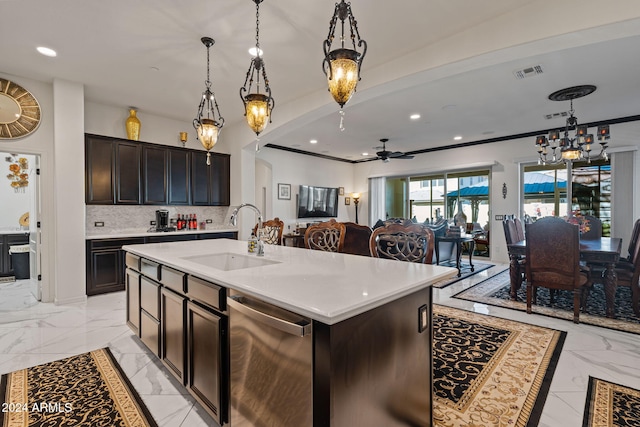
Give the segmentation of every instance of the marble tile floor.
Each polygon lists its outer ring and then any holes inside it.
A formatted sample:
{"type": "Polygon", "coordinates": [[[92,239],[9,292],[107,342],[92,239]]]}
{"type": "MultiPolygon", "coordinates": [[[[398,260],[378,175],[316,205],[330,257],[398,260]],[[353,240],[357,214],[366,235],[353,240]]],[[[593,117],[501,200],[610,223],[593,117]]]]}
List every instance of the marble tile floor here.
{"type": "MultiPolygon", "coordinates": [[[[0,313],[19,310],[32,306],[38,303],[38,301],[35,296],[37,283],[35,280],[27,279],[17,279],[19,280],[5,281],[0,281],[0,313]]],[[[0,323],[2,320],[0,316],[0,323]]]]}
{"type": "MultiPolygon", "coordinates": [[[[107,346],[111,348],[125,372],[158,423],[161,427],[212,426],[217,425],[152,354],[148,352],[125,324],[125,293],[117,293],[90,297],[86,303],[70,305],[37,304],[18,311],[0,313],[0,374],[107,346]]],[[[539,425],[547,427],[581,427],[589,375],[613,382],[640,389],[640,336],[581,324],[577,325],[570,322],[451,298],[456,293],[506,268],[506,265],[499,265],[442,289],[434,289],[434,299],[436,303],[567,331],[567,336],[539,425]]]]}

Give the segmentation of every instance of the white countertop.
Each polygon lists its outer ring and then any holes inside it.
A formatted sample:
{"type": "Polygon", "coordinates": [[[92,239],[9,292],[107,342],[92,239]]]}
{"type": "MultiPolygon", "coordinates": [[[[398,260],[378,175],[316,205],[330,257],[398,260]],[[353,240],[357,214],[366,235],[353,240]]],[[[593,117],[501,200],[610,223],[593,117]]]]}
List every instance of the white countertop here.
{"type": "Polygon", "coordinates": [[[19,229],[0,229],[0,235],[17,234],[28,234],[31,232],[27,229],[23,230],[19,229]]]}
{"type": "Polygon", "coordinates": [[[121,230],[111,233],[90,235],[86,235],[86,240],[98,239],[121,238],[135,237],[156,236],[166,236],[186,234],[204,234],[213,233],[234,232],[238,232],[237,228],[230,228],[211,228],[203,230],[184,230],[168,232],[149,232],[145,230],[141,231],[139,229],[129,230],[121,230]]]}
{"type": "Polygon", "coordinates": [[[257,256],[247,253],[247,242],[228,239],[217,239],[138,245],[125,245],[123,249],[143,257],[248,294],[281,307],[327,324],[334,324],[424,288],[434,282],[458,274],[455,268],[382,259],[353,255],[332,253],[284,246],[265,245],[265,256],[261,258],[278,262],[269,265],[226,271],[185,259],[193,256],[223,253],[234,253],[240,255],[257,256]]]}

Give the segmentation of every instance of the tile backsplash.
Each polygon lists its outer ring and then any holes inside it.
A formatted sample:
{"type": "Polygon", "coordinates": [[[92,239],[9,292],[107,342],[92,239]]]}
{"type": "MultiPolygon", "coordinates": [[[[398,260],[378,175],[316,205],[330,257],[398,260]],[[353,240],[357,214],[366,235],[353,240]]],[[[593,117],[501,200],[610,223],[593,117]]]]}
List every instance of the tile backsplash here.
{"type": "Polygon", "coordinates": [[[155,211],[159,209],[165,209],[169,211],[169,218],[173,219],[180,215],[196,214],[199,223],[209,219],[213,222],[206,224],[206,229],[229,228],[224,220],[230,216],[229,207],[193,206],[151,206],[137,205],[133,206],[117,205],[110,206],[102,205],[86,205],[86,236],[120,233],[126,231],[133,231],[144,232],[151,228],[150,221],[155,221],[155,211]],[[103,223],[103,227],[96,227],[95,222],[103,223]]]}

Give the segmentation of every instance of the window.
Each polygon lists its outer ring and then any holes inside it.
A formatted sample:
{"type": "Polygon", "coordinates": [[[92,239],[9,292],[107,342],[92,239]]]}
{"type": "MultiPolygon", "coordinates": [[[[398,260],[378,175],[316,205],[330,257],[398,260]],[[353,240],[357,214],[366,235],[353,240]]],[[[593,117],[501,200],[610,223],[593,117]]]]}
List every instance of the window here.
{"type": "MultiPolygon", "coordinates": [[[[571,208],[573,212],[597,217],[602,221],[603,231],[603,236],[610,236],[611,218],[611,166],[609,161],[594,161],[590,164],[578,163],[572,165],[571,177],[572,201],[571,208]]],[[[546,216],[566,216],[568,212],[567,193],[567,168],[563,165],[555,166],[524,166],[524,214],[534,219],[546,216]]]]}

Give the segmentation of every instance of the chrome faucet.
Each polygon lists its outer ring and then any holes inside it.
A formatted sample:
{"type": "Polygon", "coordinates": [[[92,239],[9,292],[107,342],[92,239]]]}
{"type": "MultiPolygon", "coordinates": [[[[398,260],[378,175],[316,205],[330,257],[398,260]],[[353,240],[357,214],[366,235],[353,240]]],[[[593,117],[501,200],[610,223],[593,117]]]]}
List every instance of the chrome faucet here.
{"type": "Polygon", "coordinates": [[[237,226],[237,215],[239,210],[244,207],[249,207],[253,209],[257,213],[258,219],[258,226],[257,228],[258,236],[256,236],[258,239],[258,249],[257,256],[264,256],[264,244],[262,240],[263,218],[261,213],[259,209],[255,205],[247,203],[243,203],[233,210],[230,219],[230,225],[237,226]]]}

